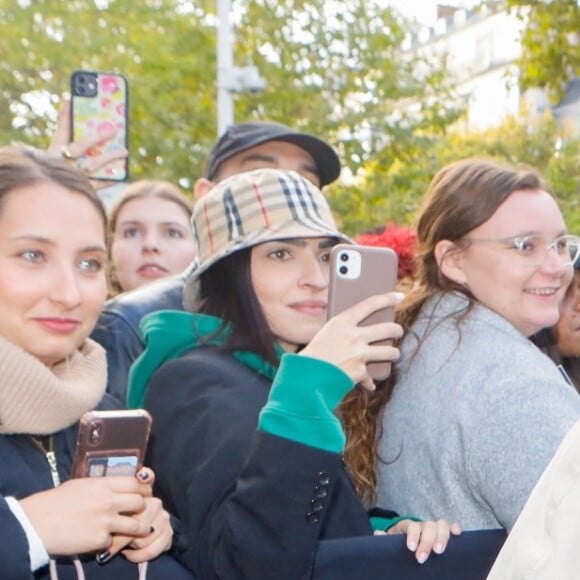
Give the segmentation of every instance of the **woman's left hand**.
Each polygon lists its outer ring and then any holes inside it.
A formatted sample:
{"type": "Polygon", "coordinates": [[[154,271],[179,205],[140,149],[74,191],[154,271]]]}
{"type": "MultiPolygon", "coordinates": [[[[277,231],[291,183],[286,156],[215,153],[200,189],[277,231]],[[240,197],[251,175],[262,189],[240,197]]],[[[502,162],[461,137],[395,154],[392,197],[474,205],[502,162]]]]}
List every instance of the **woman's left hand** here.
{"type": "Polygon", "coordinates": [[[173,531],[168,512],[164,509],[160,500],[154,497],[146,500],[147,506],[144,512],[135,516],[137,518],[147,522],[150,526],[151,531],[147,536],[133,539],[121,553],[130,561],[136,563],[148,561],[160,555],[171,547],[173,539],[173,531]]]}
{"type": "MultiPolygon", "coordinates": [[[[145,562],[157,557],[171,547],[173,539],[173,530],[171,525],[169,513],[164,509],[161,500],[151,496],[145,498],[145,509],[138,513],[134,513],[131,517],[146,524],[151,532],[143,536],[138,537],[122,535],[114,535],[113,540],[106,552],[96,557],[100,563],[106,562],[120,551],[129,561],[136,563],[145,562]]],[[[155,477],[151,469],[143,467],[136,476],[137,480],[149,488],[153,485],[155,477]]]]}
{"type": "Polygon", "coordinates": [[[375,532],[376,535],[387,534],[406,534],[407,538],[406,543],[409,550],[415,553],[415,558],[421,565],[426,561],[431,553],[442,554],[446,548],[451,534],[456,536],[461,534],[461,526],[457,523],[449,524],[446,520],[440,519],[436,521],[429,520],[421,522],[406,519],[400,521],[389,529],[387,532],[375,532]]]}
{"type": "MultiPolygon", "coordinates": [[[[84,137],[76,141],[70,142],[71,123],[70,100],[64,97],[59,112],[55,131],[47,151],[56,155],[61,155],[73,163],[81,171],[88,175],[96,170],[106,166],[113,161],[127,157],[128,153],[126,149],[120,148],[95,155],[81,161],[77,159],[84,155],[92,148],[113,138],[116,133],[116,129],[108,129],[89,136],[84,137]]],[[[96,189],[102,189],[110,186],[112,182],[100,180],[90,180],[96,189]]]]}

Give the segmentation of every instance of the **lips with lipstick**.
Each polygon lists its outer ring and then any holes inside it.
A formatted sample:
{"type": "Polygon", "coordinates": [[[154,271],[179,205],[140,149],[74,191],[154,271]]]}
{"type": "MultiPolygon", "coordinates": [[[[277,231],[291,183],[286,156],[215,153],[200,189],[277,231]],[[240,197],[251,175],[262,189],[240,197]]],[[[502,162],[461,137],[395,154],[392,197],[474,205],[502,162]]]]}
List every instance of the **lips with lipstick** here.
{"type": "Polygon", "coordinates": [[[319,316],[326,313],[327,307],[327,303],[323,301],[311,300],[306,301],[302,301],[293,303],[289,306],[294,310],[303,313],[315,316],[319,316]]]}
{"type": "Polygon", "coordinates": [[[138,268],[137,272],[141,277],[146,278],[157,278],[166,276],[170,273],[167,269],[160,265],[155,263],[145,263],[138,268]]]}
{"type": "Polygon", "coordinates": [[[72,319],[68,318],[36,318],[37,322],[42,326],[47,329],[51,331],[64,334],[68,334],[76,331],[81,324],[79,320],[72,319]]]}

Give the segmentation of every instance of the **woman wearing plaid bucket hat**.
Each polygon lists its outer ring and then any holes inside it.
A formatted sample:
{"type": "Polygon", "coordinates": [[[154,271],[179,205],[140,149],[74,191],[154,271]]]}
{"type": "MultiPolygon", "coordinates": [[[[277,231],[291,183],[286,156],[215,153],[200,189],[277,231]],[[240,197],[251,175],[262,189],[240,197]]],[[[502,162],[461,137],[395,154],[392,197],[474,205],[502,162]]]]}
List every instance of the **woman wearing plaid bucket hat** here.
{"type": "MultiPolygon", "coordinates": [[[[333,244],[351,241],[337,229],[325,198],[316,187],[296,173],[267,169],[237,175],[222,182],[196,204],[192,220],[200,262],[187,291],[192,313],[167,311],[150,314],[141,325],[148,347],[131,371],[128,400],[130,406],[145,405],[154,416],[150,462],[156,471],[159,492],[166,505],[184,521],[191,537],[183,559],[199,578],[302,578],[310,575],[319,540],[373,534],[367,511],[358,497],[341,457],[346,437],[334,410],[355,384],[373,388],[365,363],[374,360],[397,360],[398,352],[393,347],[370,344],[379,340],[400,337],[400,327],[392,323],[361,328],[356,325],[376,310],[396,305],[402,297],[395,293],[371,297],[325,323],[329,273],[328,258],[333,244]]],[[[446,522],[414,522],[378,509],[377,528],[395,527],[393,533],[407,530],[409,545],[417,550],[417,559],[424,562],[433,546],[443,552],[451,532],[446,522]]]]}

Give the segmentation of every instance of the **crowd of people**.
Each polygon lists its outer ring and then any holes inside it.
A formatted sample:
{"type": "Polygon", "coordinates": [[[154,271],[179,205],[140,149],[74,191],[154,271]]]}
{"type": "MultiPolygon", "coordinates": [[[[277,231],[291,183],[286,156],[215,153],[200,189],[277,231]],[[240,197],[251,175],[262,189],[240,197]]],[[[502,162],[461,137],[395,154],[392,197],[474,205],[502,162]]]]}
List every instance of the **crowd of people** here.
{"type": "Polygon", "coordinates": [[[361,236],[358,243],[392,246],[400,255],[398,291],[370,297],[327,321],[330,250],[336,243],[354,243],[338,228],[322,189],[340,176],[340,160],[329,143],[276,122],[252,122],[231,126],[216,142],[194,187],[195,206],[174,184],[153,179],[130,183],[107,215],[87,172],[112,161],[108,156],[90,158],[91,167],[78,167],[74,160],[108,134],[68,143],[70,117],[64,107],[48,153],[15,146],[0,147],[0,338],[4,388],[0,389],[0,511],[3,568],[0,577],[35,579],[64,577],[233,579],[240,578],[485,578],[506,537],[526,508],[526,502],[580,416],[580,238],[569,232],[550,188],[536,172],[482,159],[464,159],[441,168],[432,180],[412,228],[390,225],[361,236]],[[124,408],[146,408],[154,419],[145,467],[133,477],[70,478],[78,422],[86,410],[124,408]],[[376,382],[368,375],[368,362],[392,362],[391,376],[376,382]],[[374,311],[395,308],[396,322],[361,325],[374,311]]]}

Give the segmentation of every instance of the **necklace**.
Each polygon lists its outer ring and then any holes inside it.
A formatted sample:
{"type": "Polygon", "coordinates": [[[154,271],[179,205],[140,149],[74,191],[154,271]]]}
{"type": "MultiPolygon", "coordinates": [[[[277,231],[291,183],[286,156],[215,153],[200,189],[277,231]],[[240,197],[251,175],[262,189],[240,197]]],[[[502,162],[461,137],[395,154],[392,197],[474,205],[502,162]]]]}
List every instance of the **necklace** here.
{"type": "Polygon", "coordinates": [[[32,440],[35,444],[44,454],[48,462],[54,487],[58,487],[61,482],[58,472],[56,456],[54,449],[54,439],[52,435],[45,437],[39,437],[31,436],[32,440]]]}

